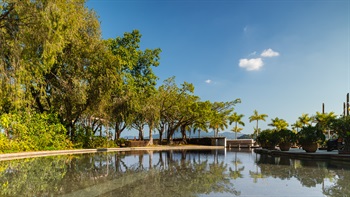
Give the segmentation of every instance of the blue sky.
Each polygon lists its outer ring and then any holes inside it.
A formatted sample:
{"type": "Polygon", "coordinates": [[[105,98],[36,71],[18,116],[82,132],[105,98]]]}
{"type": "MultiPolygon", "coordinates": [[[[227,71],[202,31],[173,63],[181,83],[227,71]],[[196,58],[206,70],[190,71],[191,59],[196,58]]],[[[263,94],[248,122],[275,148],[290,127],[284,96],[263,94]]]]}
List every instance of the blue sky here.
{"type": "MultiPolygon", "coordinates": [[[[322,103],[325,103],[325,112],[333,111],[338,115],[342,114],[346,93],[350,91],[350,0],[233,0],[106,0],[89,0],[87,6],[95,10],[101,22],[102,35],[104,39],[120,36],[135,29],[142,33],[141,48],[162,48],[160,64],[154,71],[159,78],[159,84],[168,77],[175,76],[177,83],[188,82],[193,83],[195,87],[195,94],[200,96],[202,100],[219,101],[229,101],[239,98],[243,101],[235,107],[235,111],[245,115],[243,120],[246,124],[242,133],[251,134],[256,123],[249,123],[248,117],[252,115],[255,108],[260,113],[268,114],[267,121],[259,124],[264,130],[274,117],[278,117],[286,120],[290,124],[294,123],[303,112],[313,115],[322,110],[322,103]]],[[[232,129],[232,124],[226,131],[232,129]]]]}

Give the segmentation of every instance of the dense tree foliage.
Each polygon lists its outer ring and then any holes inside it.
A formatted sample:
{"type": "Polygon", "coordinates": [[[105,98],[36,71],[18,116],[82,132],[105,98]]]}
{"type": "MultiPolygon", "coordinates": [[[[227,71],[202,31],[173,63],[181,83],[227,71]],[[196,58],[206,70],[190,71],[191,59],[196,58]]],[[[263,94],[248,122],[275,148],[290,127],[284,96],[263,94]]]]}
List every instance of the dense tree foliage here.
{"type": "Polygon", "coordinates": [[[112,139],[117,142],[122,132],[132,129],[138,130],[140,139],[144,138],[144,128],[149,128],[150,138],[150,144],[153,144],[152,133],[157,130],[162,135],[165,131],[168,143],[172,143],[172,135],[180,130],[186,143],[186,131],[197,130],[207,131],[212,127],[216,132],[227,125],[228,118],[238,100],[231,102],[217,102],[201,101],[199,97],[194,94],[194,85],[185,81],[179,88],[175,81],[175,77],[168,78],[162,85],[157,87],[158,78],[152,70],[159,65],[161,49],[140,49],[141,35],[137,29],[114,39],[102,40],[99,23],[95,13],[85,6],[85,0],[74,0],[69,2],[62,0],[45,1],[41,0],[34,1],[26,0],[5,0],[0,2],[0,103],[1,151],[13,151],[55,149],[77,147],[114,146],[107,141],[112,139]],[[7,146],[15,141],[22,144],[20,148],[7,146]],[[62,146],[58,146],[58,142],[62,142],[62,146]],[[42,140],[35,138],[41,136],[42,140]]]}

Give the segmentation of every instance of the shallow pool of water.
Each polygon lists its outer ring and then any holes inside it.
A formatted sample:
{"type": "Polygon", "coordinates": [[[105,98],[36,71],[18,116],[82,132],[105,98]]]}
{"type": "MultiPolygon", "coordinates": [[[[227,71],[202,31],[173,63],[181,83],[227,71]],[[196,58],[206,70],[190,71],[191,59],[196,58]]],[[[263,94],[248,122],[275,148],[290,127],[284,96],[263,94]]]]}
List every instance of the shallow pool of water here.
{"type": "Polygon", "coordinates": [[[258,155],[248,150],[221,150],[191,150],[120,152],[43,157],[8,161],[0,161],[0,196],[99,196],[103,197],[116,196],[130,197],[145,196],[350,196],[350,164],[325,161],[299,160],[282,157],[272,157],[265,155],[258,155]]]}

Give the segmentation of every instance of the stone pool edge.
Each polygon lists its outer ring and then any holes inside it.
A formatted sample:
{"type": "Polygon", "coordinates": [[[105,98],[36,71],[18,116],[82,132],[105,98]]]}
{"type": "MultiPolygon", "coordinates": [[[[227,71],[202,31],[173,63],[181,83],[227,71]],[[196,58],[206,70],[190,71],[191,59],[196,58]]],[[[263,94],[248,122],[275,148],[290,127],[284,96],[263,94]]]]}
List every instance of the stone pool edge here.
{"type": "Polygon", "coordinates": [[[181,146],[163,146],[141,147],[136,147],[114,148],[109,148],[87,149],[82,149],[66,150],[44,151],[27,152],[11,153],[0,154],[0,161],[9,160],[20,159],[38,157],[52,156],[61,155],[80,154],[87,153],[108,152],[115,152],[136,151],[150,151],[171,150],[198,150],[203,149],[201,150],[210,149],[225,149],[225,147],[221,146],[204,146],[194,145],[196,146],[190,145],[183,145],[181,146]]]}
{"type": "Polygon", "coordinates": [[[258,154],[266,154],[272,156],[278,156],[276,157],[284,156],[289,157],[295,159],[309,159],[326,160],[339,161],[350,162],[350,154],[339,154],[336,152],[317,151],[314,153],[308,153],[302,150],[300,151],[284,151],[276,150],[258,149],[254,149],[254,152],[258,154]]]}

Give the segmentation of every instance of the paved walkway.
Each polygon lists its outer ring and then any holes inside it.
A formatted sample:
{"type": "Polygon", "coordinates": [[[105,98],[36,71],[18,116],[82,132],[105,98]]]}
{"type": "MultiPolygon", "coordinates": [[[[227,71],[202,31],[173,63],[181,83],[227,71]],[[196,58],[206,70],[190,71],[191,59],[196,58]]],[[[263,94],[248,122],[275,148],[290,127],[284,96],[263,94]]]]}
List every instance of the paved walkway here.
{"type": "Polygon", "coordinates": [[[47,151],[40,151],[30,152],[10,153],[0,154],[0,161],[5,160],[19,159],[35,157],[51,156],[58,155],[80,154],[85,153],[107,152],[129,151],[149,151],[151,150],[155,151],[160,150],[183,150],[188,149],[186,150],[193,149],[224,149],[224,147],[222,146],[211,146],[189,145],[183,145],[181,146],[159,146],[141,147],[137,147],[115,148],[111,148],[89,149],[79,149],[69,150],[47,151]]]}

